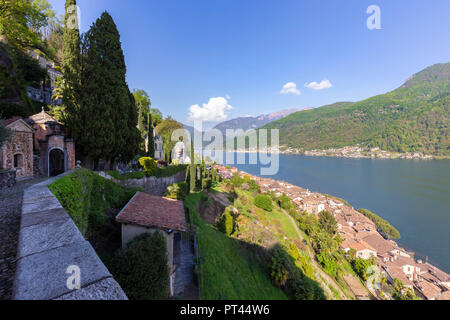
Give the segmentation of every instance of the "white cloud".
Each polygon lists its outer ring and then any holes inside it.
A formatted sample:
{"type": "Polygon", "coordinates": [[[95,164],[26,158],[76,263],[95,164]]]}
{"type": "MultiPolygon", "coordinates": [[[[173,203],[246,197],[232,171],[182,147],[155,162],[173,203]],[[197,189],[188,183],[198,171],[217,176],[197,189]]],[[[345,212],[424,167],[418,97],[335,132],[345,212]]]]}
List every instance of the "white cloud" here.
{"type": "Polygon", "coordinates": [[[208,103],[200,106],[198,104],[190,106],[189,111],[190,109],[189,116],[189,121],[222,121],[226,120],[228,116],[225,112],[234,108],[230,104],[229,106],[227,99],[223,97],[216,97],[210,99],[208,103]]]}
{"type": "Polygon", "coordinates": [[[320,90],[327,89],[332,87],[332,85],[330,81],[326,79],[325,79],[320,82],[321,83],[313,82],[305,84],[305,87],[315,90],[320,90]]]}
{"type": "Polygon", "coordinates": [[[292,82],[287,82],[283,87],[283,88],[280,93],[283,94],[291,94],[300,95],[301,93],[297,88],[297,87],[296,83],[292,82]]]}

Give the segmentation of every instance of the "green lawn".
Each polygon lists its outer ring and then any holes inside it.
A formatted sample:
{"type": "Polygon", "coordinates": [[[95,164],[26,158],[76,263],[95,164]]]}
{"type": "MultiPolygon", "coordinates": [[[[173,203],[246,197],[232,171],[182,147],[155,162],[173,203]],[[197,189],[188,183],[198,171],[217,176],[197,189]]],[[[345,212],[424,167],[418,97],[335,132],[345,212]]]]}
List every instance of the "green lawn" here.
{"type": "Polygon", "coordinates": [[[267,270],[260,260],[254,256],[252,252],[242,247],[237,240],[230,238],[207,223],[200,217],[195,208],[201,197],[200,192],[189,196],[185,201],[185,205],[190,211],[190,217],[191,221],[197,228],[197,236],[200,258],[202,262],[200,266],[201,274],[201,293],[202,299],[209,300],[223,299],[242,300],[273,300],[288,299],[282,290],[272,285],[267,270]]]}

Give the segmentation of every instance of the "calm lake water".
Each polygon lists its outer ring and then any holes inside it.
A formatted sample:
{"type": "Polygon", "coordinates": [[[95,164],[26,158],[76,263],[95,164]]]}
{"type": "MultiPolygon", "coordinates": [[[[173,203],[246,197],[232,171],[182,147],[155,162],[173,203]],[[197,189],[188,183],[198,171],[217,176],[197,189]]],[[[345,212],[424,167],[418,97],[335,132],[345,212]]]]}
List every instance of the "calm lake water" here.
{"type": "MultiPolygon", "coordinates": [[[[416,257],[421,258],[428,256],[430,262],[450,273],[450,160],[431,160],[427,161],[413,160],[352,159],[323,157],[311,157],[299,155],[286,155],[280,154],[280,171],[275,175],[266,177],[278,180],[282,180],[317,192],[329,194],[345,199],[355,208],[366,208],[387,220],[401,232],[401,239],[397,241],[402,247],[416,252],[416,257]]],[[[260,175],[260,169],[258,165],[234,165],[240,169],[254,175],[260,175]]]]}

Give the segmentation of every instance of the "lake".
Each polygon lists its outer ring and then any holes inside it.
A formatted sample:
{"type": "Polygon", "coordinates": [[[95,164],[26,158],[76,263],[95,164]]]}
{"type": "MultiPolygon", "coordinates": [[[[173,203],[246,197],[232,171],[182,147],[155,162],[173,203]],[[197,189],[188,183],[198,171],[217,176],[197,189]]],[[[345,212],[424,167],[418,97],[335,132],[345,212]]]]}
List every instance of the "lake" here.
{"type": "MultiPolygon", "coordinates": [[[[353,159],[324,157],[311,157],[299,155],[287,155],[281,154],[279,172],[272,176],[265,177],[285,181],[316,192],[325,193],[345,199],[355,208],[366,208],[387,220],[401,232],[401,239],[397,241],[401,247],[416,252],[416,257],[424,259],[428,256],[428,261],[450,273],[450,160],[353,159]]],[[[234,165],[240,170],[256,175],[260,175],[260,167],[256,165],[234,165]]]]}

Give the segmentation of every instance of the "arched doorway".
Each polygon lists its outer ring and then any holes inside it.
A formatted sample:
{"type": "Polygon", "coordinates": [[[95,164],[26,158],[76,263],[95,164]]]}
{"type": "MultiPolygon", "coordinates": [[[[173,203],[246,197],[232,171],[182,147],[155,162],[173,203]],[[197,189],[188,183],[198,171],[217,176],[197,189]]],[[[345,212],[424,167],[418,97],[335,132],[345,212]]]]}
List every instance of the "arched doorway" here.
{"type": "Polygon", "coordinates": [[[52,149],[49,154],[49,176],[56,176],[65,172],[65,155],[63,151],[59,149],[52,149]]]}

